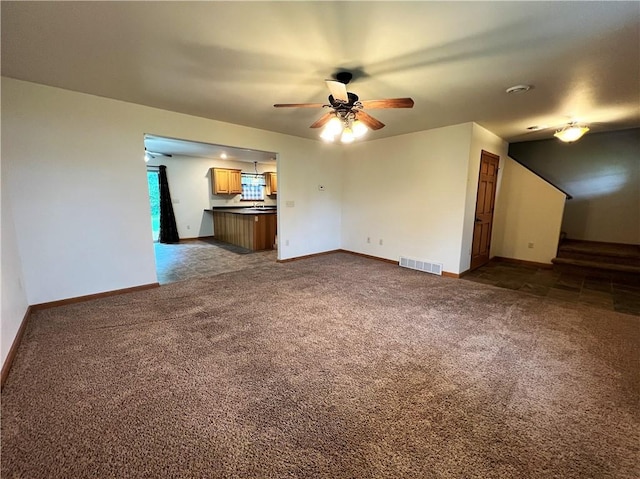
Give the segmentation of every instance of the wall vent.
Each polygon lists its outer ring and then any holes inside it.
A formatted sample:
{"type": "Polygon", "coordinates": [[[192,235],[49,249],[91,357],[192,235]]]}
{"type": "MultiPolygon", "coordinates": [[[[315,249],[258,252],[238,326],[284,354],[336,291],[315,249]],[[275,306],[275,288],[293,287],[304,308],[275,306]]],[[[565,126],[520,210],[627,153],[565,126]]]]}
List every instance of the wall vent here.
{"type": "Polygon", "coordinates": [[[400,256],[399,266],[403,267],[416,270],[438,275],[442,275],[443,268],[443,264],[413,259],[400,256]]]}

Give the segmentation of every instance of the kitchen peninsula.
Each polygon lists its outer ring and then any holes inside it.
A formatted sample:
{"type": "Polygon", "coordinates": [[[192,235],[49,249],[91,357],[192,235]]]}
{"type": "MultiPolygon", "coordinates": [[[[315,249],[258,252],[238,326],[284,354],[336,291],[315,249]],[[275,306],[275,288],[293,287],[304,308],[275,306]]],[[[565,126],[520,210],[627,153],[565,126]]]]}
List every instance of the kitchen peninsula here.
{"type": "Polygon", "coordinates": [[[242,207],[235,208],[223,207],[214,207],[205,211],[211,212],[213,215],[214,237],[219,240],[255,251],[273,249],[277,230],[277,209],[272,207],[254,207],[250,208],[242,207]]]}

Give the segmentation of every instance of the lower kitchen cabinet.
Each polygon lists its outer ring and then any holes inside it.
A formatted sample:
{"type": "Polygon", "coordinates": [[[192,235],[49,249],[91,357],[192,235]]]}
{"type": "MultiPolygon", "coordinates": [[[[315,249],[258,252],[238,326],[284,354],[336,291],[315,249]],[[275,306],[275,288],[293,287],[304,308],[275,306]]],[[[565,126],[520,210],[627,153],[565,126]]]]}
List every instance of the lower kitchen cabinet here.
{"type": "Polygon", "coordinates": [[[252,250],[262,250],[273,249],[277,230],[277,216],[275,213],[269,214],[242,214],[230,212],[213,211],[214,229],[214,235],[216,239],[245,248],[252,250]]]}

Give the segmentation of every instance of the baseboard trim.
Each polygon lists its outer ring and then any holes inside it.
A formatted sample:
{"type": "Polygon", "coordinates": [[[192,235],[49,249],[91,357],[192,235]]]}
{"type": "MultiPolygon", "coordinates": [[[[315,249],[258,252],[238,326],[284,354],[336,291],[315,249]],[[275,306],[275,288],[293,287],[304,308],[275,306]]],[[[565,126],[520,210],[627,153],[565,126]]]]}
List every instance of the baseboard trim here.
{"type": "MultiPolygon", "coordinates": [[[[400,261],[375,256],[366,254],[343,249],[337,249],[324,252],[301,256],[287,259],[283,260],[276,260],[280,263],[283,263],[305,259],[335,253],[345,253],[365,258],[383,262],[394,265],[398,266],[400,261]]],[[[456,278],[456,279],[467,273],[468,271],[459,274],[442,271],[442,277],[456,278]]]]}
{"type": "Polygon", "coordinates": [[[443,278],[444,277],[445,277],[457,279],[461,278],[466,272],[460,273],[455,273],[444,271],[442,273],[443,278]]]}
{"type": "Polygon", "coordinates": [[[491,257],[491,260],[495,260],[501,262],[530,266],[545,269],[552,269],[554,264],[548,263],[542,263],[523,260],[511,258],[502,257],[498,256],[491,257]]]}
{"type": "Polygon", "coordinates": [[[123,294],[156,288],[160,286],[158,282],[127,288],[103,292],[99,293],[76,297],[59,300],[31,305],[32,310],[35,311],[57,307],[101,298],[123,294]]]}
{"type": "Polygon", "coordinates": [[[281,259],[275,260],[279,263],[286,263],[301,260],[307,259],[320,256],[331,254],[338,252],[339,252],[343,251],[338,249],[337,250],[333,250],[317,253],[306,255],[290,258],[285,259],[281,259]]]}
{"type": "Polygon", "coordinates": [[[32,306],[28,306],[18,330],[3,364],[1,372],[0,383],[0,389],[4,388],[4,386],[21,342],[33,309],[32,306]]]}
{"type": "MultiPolygon", "coordinates": [[[[338,251],[347,253],[371,259],[384,262],[395,265],[399,265],[399,260],[393,260],[385,258],[378,257],[366,254],[351,251],[347,250],[336,250],[338,251]]],[[[460,274],[447,272],[448,271],[443,271],[441,276],[452,278],[460,278],[465,272],[460,274]]]]}
{"type": "Polygon", "coordinates": [[[180,243],[185,243],[198,241],[203,240],[211,239],[215,239],[215,235],[210,235],[212,236],[203,236],[187,238],[180,238],[179,244],[180,243]]]}
{"type": "Polygon", "coordinates": [[[348,250],[340,249],[339,252],[342,252],[366,258],[384,262],[391,264],[398,265],[398,261],[392,260],[385,258],[375,256],[348,250]]]}

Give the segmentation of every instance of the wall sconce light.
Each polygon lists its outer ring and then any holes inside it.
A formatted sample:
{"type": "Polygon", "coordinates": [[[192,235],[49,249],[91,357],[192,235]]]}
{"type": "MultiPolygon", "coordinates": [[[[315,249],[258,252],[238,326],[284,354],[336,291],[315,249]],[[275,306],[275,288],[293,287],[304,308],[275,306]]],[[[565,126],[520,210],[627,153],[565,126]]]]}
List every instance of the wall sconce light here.
{"type": "Polygon", "coordinates": [[[589,128],[586,126],[581,126],[575,123],[570,123],[561,129],[556,131],[554,134],[555,137],[564,142],[572,142],[576,141],[589,131],[589,128]]]}

